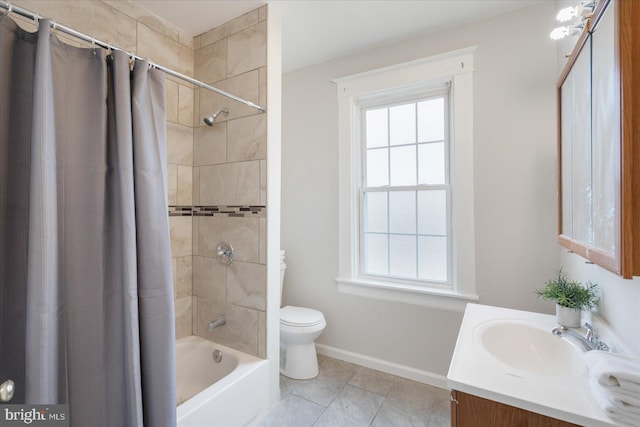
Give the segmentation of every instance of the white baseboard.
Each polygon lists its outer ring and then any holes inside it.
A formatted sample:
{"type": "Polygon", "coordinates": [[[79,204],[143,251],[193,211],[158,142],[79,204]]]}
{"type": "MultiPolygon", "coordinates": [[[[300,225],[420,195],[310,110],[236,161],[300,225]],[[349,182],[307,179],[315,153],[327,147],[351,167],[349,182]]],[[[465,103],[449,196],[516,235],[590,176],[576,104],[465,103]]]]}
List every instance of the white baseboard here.
{"type": "Polygon", "coordinates": [[[356,364],[372,369],[408,379],[433,386],[445,389],[449,389],[447,385],[447,380],[445,376],[395,363],[352,352],[340,349],[327,345],[316,343],[316,348],[318,353],[337,359],[356,364]]]}

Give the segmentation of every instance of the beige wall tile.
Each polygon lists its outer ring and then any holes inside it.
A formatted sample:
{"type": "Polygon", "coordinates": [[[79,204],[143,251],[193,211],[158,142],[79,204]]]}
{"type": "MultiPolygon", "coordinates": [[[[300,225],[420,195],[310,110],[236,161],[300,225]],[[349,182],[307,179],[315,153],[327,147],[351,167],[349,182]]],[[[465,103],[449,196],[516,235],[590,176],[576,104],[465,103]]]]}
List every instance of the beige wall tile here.
{"type": "Polygon", "coordinates": [[[259,68],[259,105],[264,108],[267,104],[267,72],[266,67],[259,68]]]}
{"type": "Polygon", "coordinates": [[[192,183],[193,177],[193,168],[189,166],[177,166],[177,205],[182,206],[192,206],[192,193],[193,187],[192,183]]]}
{"type": "Polygon", "coordinates": [[[267,26],[266,21],[248,28],[229,37],[227,41],[227,76],[229,77],[241,74],[251,70],[266,66],[266,54],[267,26]]]}
{"type": "Polygon", "coordinates": [[[261,160],[260,163],[260,203],[258,203],[262,206],[266,206],[267,202],[267,164],[266,160],[261,160]]]}
{"type": "Polygon", "coordinates": [[[228,135],[227,139],[228,143],[227,154],[227,158],[229,162],[233,162],[249,160],[257,160],[266,159],[267,137],[267,123],[265,114],[256,115],[229,121],[227,123],[228,135]]]}
{"type": "Polygon", "coordinates": [[[193,128],[169,122],[167,125],[167,160],[169,164],[175,164],[179,165],[192,166],[193,162],[193,128]]]}
{"type": "Polygon", "coordinates": [[[178,123],[178,102],[179,96],[178,85],[176,82],[169,79],[165,79],[165,89],[166,107],[165,116],[167,121],[175,123],[178,123]]]}
{"type": "Polygon", "coordinates": [[[193,187],[192,191],[193,203],[195,205],[200,205],[200,198],[199,196],[200,192],[199,188],[200,174],[200,168],[198,167],[194,167],[193,170],[193,187]]]}
{"type": "Polygon", "coordinates": [[[259,218],[259,263],[266,264],[267,260],[266,253],[267,219],[264,217],[259,218]]]}
{"type": "Polygon", "coordinates": [[[258,311],[258,357],[265,358],[267,357],[266,352],[266,339],[267,335],[266,318],[266,313],[263,311],[258,311]]]}
{"type": "Polygon", "coordinates": [[[193,45],[193,47],[194,51],[201,48],[201,36],[197,36],[193,38],[194,47],[193,45]]]}
{"type": "Polygon", "coordinates": [[[212,127],[206,126],[201,126],[194,129],[194,166],[211,165],[225,163],[227,160],[227,122],[219,122],[212,127]]]}
{"type": "Polygon", "coordinates": [[[196,51],[194,56],[195,78],[209,84],[214,83],[227,77],[227,41],[223,39],[215,43],[211,44],[196,51]]]}
{"type": "MultiPolygon", "coordinates": [[[[221,115],[218,119],[218,122],[258,114],[258,110],[240,103],[232,101],[227,98],[207,90],[201,90],[199,100],[200,107],[199,110],[201,114],[208,114],[219,110],[223,108],[228,108],[230,114],[225,117],[221,115]]],[[[228,79],[217,82],[215,86],[220,89],[224,90],[251,102],[258,103],[260,99],[260,78],[258,69],[228,79]]]]}
{"type": "Polygon", "coordinates": [[[198,255],[198,239],[200,219],[202,217],[194,216],[192,218],[192,254],[194,255],[198,255]]]}
{"type": "Polygon", "coordinates": [[[261,22],[266,20],[268,16],[268,6],[264,5],[266,6],[263,6],[258,9],[259,17],[259,21],[261,22]]]}
{"type": "Polygon", "coordinates": [[[259,225],[258,218],[246,218],[218,216],[216,217],[198,217],[198,244],[196,254],[202,256],[215,257],[215,248],[220,241],[226,241],[230,243],[234,249],[235,257],[236,261],[252,262],[257,263],[259,259],[259,225]]]}
{"type": "Polygon", "coordinates": [[[193,335],[197,335],[196,331],[197,329],[197,315],[198,297],[194,296],[192,296],[192,333],[193,335]]]}
{"type": "Polygon", "coordinates": [[[261,310],[265,310],[266,304],[266,272],[265,265],[235,261],[227,267],[227,302],[246,307],[261,310]]]}
{"type": "Polygon", "coordinates": [[[167,204],[172,206],[177,204],[177,184],[178,180],[177,175],[177,165],[169,164],[167,167],[167,179],[168,199],[167,204]]]}
{"type": "Polygon", "coordinates": [[[172,257],[176,258],[188,256],[192,256],[192,217],[185,217],[171,216],[169,219],[172,257]]]}
{"type": "Polygon", "coordinates": [[[182,298],[176,299],[174,304],[175,316],[176,339],[191,335],[192,335],[192,297],[188,296],[182,298]]]}
{"type": "Polygon", "coordinates": [[[220,26],[224,28],[225,36],[230,36],[245,29],[258,23],[259,19],[259,13],[258,9],[254,9],[254,10],[247,13],[226,23],[220,26]]]}
{"type": "Polygon", "coordinates": [[[202,125],[203,123],[203,117],[201,117],[200,112],[200,91],[203,89],[197,88],[194,91],[194,120],[193,125],[194,127],[198,127],[202,125]]]}
{"type": "Polygon", "coordinates": [[[80,1],[61,1],[17,0],[12,3],[45,17],[54,19],[58,23],[63,24],[83,33],[93,36],[100,40],[130,51],[136,49],[136,21],[125,14],[104,3],[86,0],[80,1]]]}
{"type": "Polygon", "coordinates": [[[194,65],[193,51],[176,41],[169,38],[141,23],[137,23],[138,38],[137,51],[140,56],[147,58],[156,63],[167,67],[186,75],[193,75],[194,65]]]}
{"type": "Polygon", "coordinates": [[[191,88],[183,85],[179,85],[178,92],[179,92],[178,103],[178,123],[188,126],[193,126],[194,118],[193,119],[194,99],[194,90],[191,88]]]}
{"type": "Polygon", "coordinates": [[[219,41],[225,38],[226,36],[224,27],[216,27],[198,36],[200,40],[200,46],[196,48],[203,48],[211,44],[219,41]]]}
{"type": "Polygon", "coordinates": [[[196,321],[194,327],[194,331],[197,335],[207,339],[253,355],[257,355],[257,342],[258,316],[256,310],[241,307],[226,303],[208,299],[203,297],[197,297],[197,308],[196,321]],[[223,315],[226,317],[227,322],[226,325],[216,328],[212,332],[208,332],[207,325],[210,320],[214,320],[223,315]]]}
{"type": "Polygon", "coordinates": [[[260,202],[260,174],[259,161],[248,161],[246,162],[230,163],[218,165],[204,166],[200,167],[200,203],[204,205],[258,205],[260,202]]]}
{"type": "Polygon", "coordinates": [[[130,1],[114,0],[103,0],[103,2],[116,9],[124,13],[130,17],[138,21],[143,23],[158,32],[174,40],[178,40],[179,29],[165,20],[153,14],[143,7],[130,1]]]}
{"type": "Polygon", "coordinates": [[[217,259],[208,257],[193,256],[193,294],[211,299],[222,301],[226,301],[227,294],[226,287],[226,282],[227,270],[225,266],[219,263],[217,259]]]}
{"type": "Polygon", "coordinates": [[[191,296],[192,292],[192,277],[193,275],[192,258],[192,256],[184,257],[176,258],[176,279],[174,284],[175,290],[175,298],[177,299],[188,296],[191,296]]]}
{"type": "Polygon", "coordinates": [[[191,36],[182,30],[178,28],[178,41],[184,46],[192,50],[196,50],[195,49],[194,37],[191,36]]]}

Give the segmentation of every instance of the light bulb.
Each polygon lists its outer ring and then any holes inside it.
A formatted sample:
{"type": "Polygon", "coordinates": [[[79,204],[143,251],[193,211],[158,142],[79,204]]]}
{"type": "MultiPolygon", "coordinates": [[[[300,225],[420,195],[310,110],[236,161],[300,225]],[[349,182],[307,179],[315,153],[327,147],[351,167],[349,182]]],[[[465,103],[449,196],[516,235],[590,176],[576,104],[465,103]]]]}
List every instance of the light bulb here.
{"type": "Polygon", "coordinates": [[[557,15],[557,21],[562,22],[566,22],[571,20],[579,15],[581,11],[578,9],[582,9],[581,5],[579,5],[575,7],[568,7],[560,10],[557,15]]]}
{"type": "Polygon", "coordinates": [[[569,31],[570,33],[569,27],[563,27],[558,27],[553,30],[550,34],[550,38],[554,40],[559,40],[569,35],[569,31]]]}

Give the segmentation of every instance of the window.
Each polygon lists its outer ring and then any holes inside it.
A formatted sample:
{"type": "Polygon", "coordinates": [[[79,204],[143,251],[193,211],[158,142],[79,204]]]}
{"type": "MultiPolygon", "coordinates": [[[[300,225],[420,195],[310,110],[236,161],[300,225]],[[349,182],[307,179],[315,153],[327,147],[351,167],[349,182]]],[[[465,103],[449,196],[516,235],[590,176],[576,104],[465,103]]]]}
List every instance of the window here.
{"type": "Polygon", "coordinates": [[[364,296],[462,310],[467,301],[475,301],[473,218],[472,84],[473,48],[343,78],[337,80],[339,104],[340,184],[340,244],[339,248],[340,274],[337,280],[340,291],[364,296]]]}
{"type": "Polygon", "coordinates": [[[360,269],[363,275],[388,277],[398,279],[447,283],[450,275],[449,207],[450,189],[448,174],[448,134],[448,91],[441,90],[415,100],[389,103],[375,103],[369,107],[360,107],[363,130],[361,134],[363,170],[363,176],[360,191],[360,269]]]}

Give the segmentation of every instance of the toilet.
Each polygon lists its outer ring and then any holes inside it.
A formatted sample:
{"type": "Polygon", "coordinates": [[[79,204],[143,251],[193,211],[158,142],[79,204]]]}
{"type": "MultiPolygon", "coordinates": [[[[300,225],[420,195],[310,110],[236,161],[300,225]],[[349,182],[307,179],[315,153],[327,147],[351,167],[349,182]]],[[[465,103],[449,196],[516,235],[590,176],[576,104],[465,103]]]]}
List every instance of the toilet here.
{"type": "MultiPolygon", "coordinates": [[[[316,377],[319,371],[315,344],[315,340],[323,331],[326,326],[326,322],[323,313],[315,309],[293,306],[285,306],[280,309],[280,371],[284,376],[294,379],[308,379],[316,377]]],[[[286,267],[284,260],[285,251],[281,251],[280,255],[281,273],[281,292],[282,292],[286,267]]]]}

